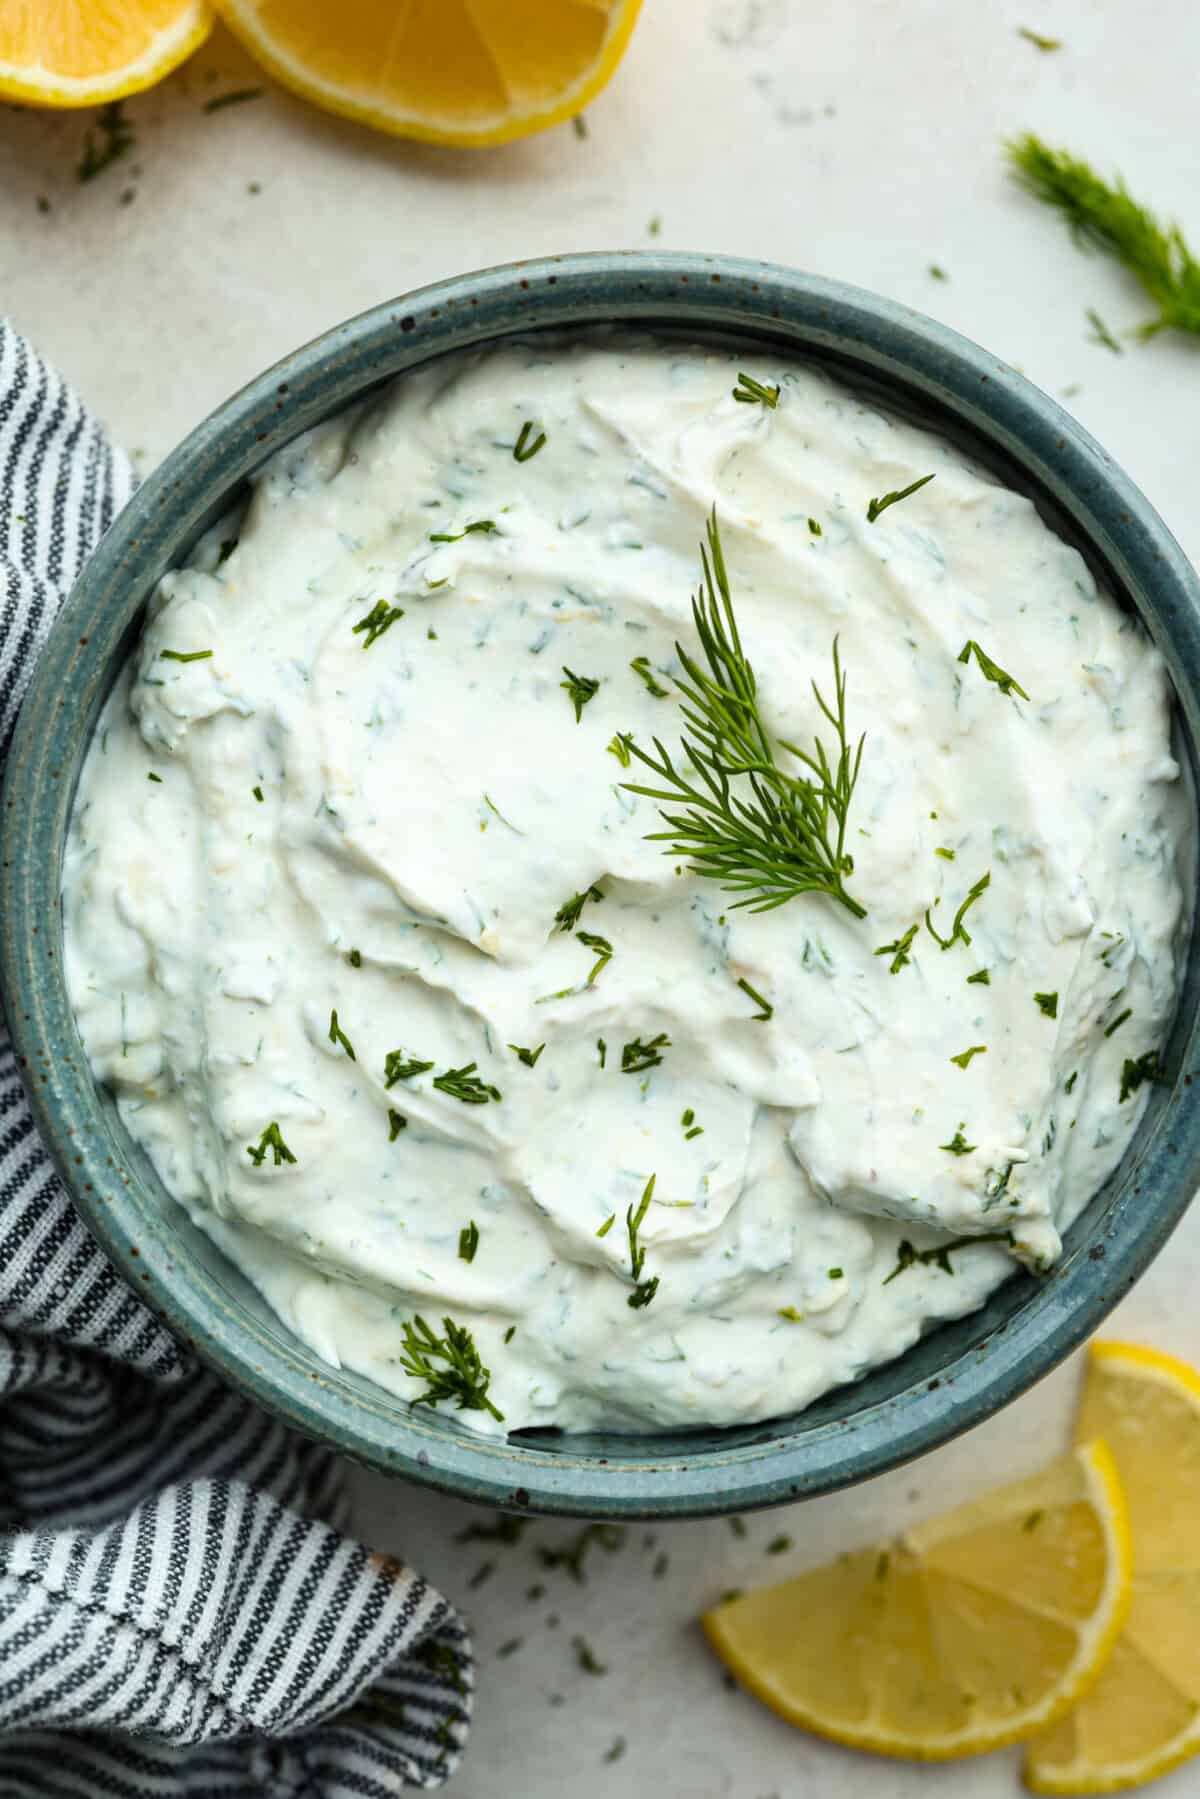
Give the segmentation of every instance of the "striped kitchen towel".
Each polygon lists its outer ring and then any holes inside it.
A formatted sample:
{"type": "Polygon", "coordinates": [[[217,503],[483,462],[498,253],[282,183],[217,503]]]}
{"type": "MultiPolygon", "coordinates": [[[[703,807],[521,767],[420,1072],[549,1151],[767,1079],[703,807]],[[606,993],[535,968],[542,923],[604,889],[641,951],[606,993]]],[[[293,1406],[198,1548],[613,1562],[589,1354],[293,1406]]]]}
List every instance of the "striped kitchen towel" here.
{"type": "MultiPolygon", "coordinates": [[[[462,1621],[414,1571],[347,1538],[339,1469],[330,1452],[298,1439],[198,1366],[119,1280],[80,1222],[34,1131],[7,1034],[0,1022],[0,1799],[384,1799],[404,1786],[437,1787],[455,1767],[471,1709],[472,1655],[462,1621]]],[[[0,771],[37,649],[85,557],[134,488],[132,470],[63,381],[0,319],[0,771]]]]}

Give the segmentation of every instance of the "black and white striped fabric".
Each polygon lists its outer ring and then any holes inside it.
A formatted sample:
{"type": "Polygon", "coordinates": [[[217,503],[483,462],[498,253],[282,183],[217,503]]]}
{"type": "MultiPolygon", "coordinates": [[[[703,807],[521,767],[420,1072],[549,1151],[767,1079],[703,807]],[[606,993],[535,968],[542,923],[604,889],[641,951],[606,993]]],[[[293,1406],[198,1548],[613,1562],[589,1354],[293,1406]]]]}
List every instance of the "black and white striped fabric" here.
{"type": "MultiPolygon", "coordinates": [[[[290,1434],[194,1364],[118,1278],[82,1226],[33,1129],[6,1032],[0,1025],[0,1799],[384,1799],[406,1786],[437,1787],[454,1769],[469,1720],[473,1675],[470,1644],[458,1615],[416,1572],[343,1536],[344,1504],[334,1457],[290,1434]]],[[[0,319],[0,770],[36,652],[83,560],[134,488],[132,470],[63,381],[0,319]]]]}

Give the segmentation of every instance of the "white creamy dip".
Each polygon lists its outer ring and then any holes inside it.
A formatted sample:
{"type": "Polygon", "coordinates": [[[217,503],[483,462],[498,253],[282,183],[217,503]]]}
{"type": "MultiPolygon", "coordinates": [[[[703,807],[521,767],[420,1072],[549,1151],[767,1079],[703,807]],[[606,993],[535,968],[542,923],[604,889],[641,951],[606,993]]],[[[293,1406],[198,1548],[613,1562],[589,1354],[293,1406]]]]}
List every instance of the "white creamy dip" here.
{"type": "Polygon", "coordinates": [[[1039,1269],[1126,1148],[1147,1096],[1136,1067],[1161,1041],[1175,995],[1187,805],[1169,745],[1169,691],[1159,655],[1031,506],[931,433],[895,420],[811,371],[763,355],[612,337],[460,353],[412,374],[278,454],[256,480],[249,506],[161,584],[139,649],[102,717],[78,792],[65,877],[67,974],[89,1057],[169,1189],[315,1351],[415,1400],[426,1388],[400,1367],[405,1322],[451,1318],[472,1333],[497,1410],[460,1413],[477,1428],[724,1425],[789,1412],[902,1352],[929,1323],[974,1309],[1019,1259],[1039,1269]],[[821,892],[754,914],[664,849],[659,805],[621,785],[654,778],[620,760],[618,732],[679,752],[678,642],[697,652],[691,609],[706,518],[715,504],[743,644],[774,736],[837,753],[811,684],[833,699],[831,645],[839,637],[850,737],[867,737],[846,840],[864,920],[821,892]],[[733,399],[741,367],[781,389],[776,407],[733,399]],[[636,1243],[645,1257],[636,1286],[627,1218],[655,1177],[636,1243]],[[868,503],[930,473],[936,479],[868,520],[868,503]],[[592,887],[573,930],[555,925],[560,906],[592,887]],[[564,670],[597,687],[576,713],[564,670]]]}

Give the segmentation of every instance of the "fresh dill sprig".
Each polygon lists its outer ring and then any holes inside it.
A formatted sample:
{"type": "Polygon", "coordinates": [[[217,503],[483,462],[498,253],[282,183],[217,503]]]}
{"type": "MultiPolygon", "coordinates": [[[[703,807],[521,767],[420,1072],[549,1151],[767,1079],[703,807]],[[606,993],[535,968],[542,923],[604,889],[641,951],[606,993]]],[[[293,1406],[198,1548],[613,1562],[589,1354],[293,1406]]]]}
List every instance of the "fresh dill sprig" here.
{"type": "Polygon", "coordinates": [[[1125,1059],[1122,1069],[1119,1098],[1120,1104],[1137,1092],[1145,1082],[1161,1083],[1165,1081],[1166,1075],[1158,1051],[1152,1050],[1139,1057],[1125,1059]]]}
{"type": "Polygon", "coordinates": [[[629,666],[643,682],[652,697],[661,698],[669,698],[669,690],[658,682],[654,674],[647,656],[643,655],[631,660],[629,666]]]}
{"type": "Polygon", "coordinates": [[[919,928],[919,922],[914,924],[896,941],[880,947],[873,952],[877,956],[891,954],[893,958],[889,968],[889,973],[894,975],[911,962],[910,949],[919,928]]]}
{"type": "Polygon", "coordinates": [[[505,1417],[488,1397],[491,1372],[483,1365],[470,1331],[447,1316],[442,1317],[445,1338],[438,1338],[424,1318],[417,1314],[413,1320],[404,1322],[403,1351],[398,1360],[405,1373],[428,1384],[428,1391],[419,1395],[411,1404],[437,1406],[442,1400],[454,1400],[458,1409],[486,1410],[499,1422],[505,1417]],[[434,1358],[445,1363],[446,1367],[435,1367],[434,1358]]]}
{"type": "Polygon", "coordinates": [[[396,622],[405,615],[403,609],[397,606],[390,606],[386,601],[379,599],[369,612],[353,626],[353,634],[365,633],[363,646],[366,650],[396,622]]]}
{"type": "Polygon", "coordinates": [[[460,1231],[458,1245],[458,1257],[468,1263],[473,1263],[480,1240],[480,1233],[476,1222],[472,1219],[467,1227],[463,1227],[460,1231]]]}
{"type": "Polygon", "coordinates": [[[735,401],[750,404],[762,404],[765,408],[773,410],[777,408],[781,390],[778,385],[765,385],[747,373],[739,372],[737,383],[732,392],[735,401]]]}
{"type": "Polygon", "coordinates": [[[525,1066],[531,1069],[535,1067],[546,1046],[545,1041],[535,1049],[519,1046],[513,1043],[508,1043],[507,1047],[515,1053],[519,1061],[525,1066]]]}
{"type": "Polygon", "coordinates": [[[499,1102],[502,1098],[501,1092],[494,1086],[479,1079],[475,1072],[477,1064],[473,1061],[459,1068],[451,1068],[435,1076],[432,1083],[433,1087],[465,1104],[480,1105],[492,1101],[499,1102]]]}
{"type": "Polygon", "coordinates": [[[170,649],[163,649],[160,653],[160,659],[170,660],[182,663],[189,663],[195,661],[212,658],[214,652],[210,649],[187,652],[180,652],[170,649]]]}
{"type": "Polygon", "coordinates": [[[264,1131],[257,1146],[247,1146],[247,1153],[256,1167],[261,1166],[268,1152],[272,1153],[274,1165],[278,1167],[284,1163],[296,1164],[297,1158],[291,1151],[283,1140],[278,1123],[273,1120],[264,1131]]]}
{"type": "Polygon", "coordinates": [[[631,734],[618,732],[606,747],[608,753],[614,755],[622,767],[628,769],[631,765],[631,749],[633,741],[631,734]]]}
{"type": "Polygon", "coordinates": [[[132,126],[124,115],[124,102],[116,99],[102,107],[93,125],[88,128],[81,157],[76,169],[77,179],[81,184],[91,181],[130,150],[136,141],[132,126]]]}
{"type": "Polygon", "coordinates": [[[939,1145],[940,1149],[956,1156],[963,1156],[974,1152],[977,1146],[967,1143],[964,1137],[961,1122],[950,1142],[939,1145]]]}
{"type": "Polygon", "coordinates": [[[560,906],[556,912],[554,922],[559,931],[564,932],[574,931],[585,906],[589,900],[599,904],[605,897],[603,891],[594,884],[574,895],[560,906]]]}
{"type": "Polygon", "coordinates": [[[781,768],[759,708],[754,670],[742,648],[714,509],[701,552],[703,585],[693,601],[693,620],[708,669],[677,643],[676,649],[685,677],[677,681],[685,727],[682,745],[688,767],[677,768],[659,738],[654,738],[655,756],[629,741],[629,752],[668,785],[656,787],[624,782],[627,789],[660,802],[666,830],[648,834],[648,840],[665,842],[667,855],[689,858],[689,869],[745,896],[732,903],[760,912],[781,905],[803,892],[822,892],[838,900],[857,918],[867,912],[846,890],[844,878],[853,872],[853,860],[845,848],[848,812],[860,768],[864,739],[852,751],[846,735],[845,684],[836,637],[833,646],[835,704],[831,708],[813,682],[816,704],[837,732],[839,751],[833,763],[818,737],[811,754],[780,738],[779,745],[811,772],[795,777],[781,768]],[[665,809],[682,803],[684,811],[665,809]],[[740,793],[733,782],[746,782],[740,793]]]}
{"type": "Polygon", "coordinates": [[[589,948],[597,952],[597,959],[587,977],[586,985],[591,986],[613,955],[612,945],[607,939],[600,935],[581,930],[576,933],[579,941],[589,948]]]}
{"type": "Polygon", "coordinates": [[[520,463],[532,459],[548,441],[544,430],[537,431],[537,436],[533,437],[536,428],[533,421],[527,419],[523,424],[512,452],[514,459],[520,463]]]}
{"type": "Polygon", "coordinates": [[[990,869],[971,888],[955,915],[950,936],[943,938],[932,923],[931,908],[925,911],[925,921],[927,929],[944,951],[950,949],[957,940],[969,946],[973,939],[963,923],[966,912],[982,895],[990,885],[990,869]]]}
{"type": "Polygon", "coordinates": [[[560,687],[567,692],[575,711],[576,723],[581,722],[583,707],[593,699],[598,691],[600,683],[599,679],[575,674],[563,664],[563,672],[567,679],[559,683],[560,687]]]}
{"type": "Polygon", "coordinates": [[[1034,992],[1033,1000],[1043,1015],[1051,1019],[1057,1019],[1058,993],[1034,992]]]}
{"type": "Polygon", "coordinates": [[[1108,183],[1085,162],[1063,150],[1053,150],[1032,133],[1006,145],[1016,178],[1036,198],[1059,209],[1067,220],[1079,245],[1102,250],[1116,259],[1139,284],[1158,308],[1157,316],[1140,326],[1139,335],[1147,339],[1166,327],[1200,335],[1200,267],[1177,225],[1166,223],[1132,197],[1120,176],[1108,183]]]}
{"type": "Polygon", "coordinates": [[[1012,1246],[1012,1237],[1009,1231],[951,1238],[948,1243],[919,1251],[907,1238],[899,1243],[897,1253],[897,1265],[881,1284],[886,1285],[914,1265],[934,1265],[946,1274],[954,1275],[955,1271],[950,1261],[950,1253],[975,1243],[1002,1242],[1012,1246]]]}
{"type": "Polygon", "coordinates": [[[773,1005],[762,996],[745,978],[738,980],[737,987],[759,1006],[759,1012],[751,1015],[753,1021],[768,1022],[773,1016],[773,1005]]]}
{"type": "Polygon", "coordinates": [[[869,500],[866,516],[868,522],[874,523],[883,512],[891,506],[911,496],[935,478],[934,472],[916,480],[901,490],[895,490],[869,500]]]}
{"type": "Polygon", "coordinates": [[[967,640],[957,658],[958,663],[967,665],[973,653],[980,670],[988,681],[996,684],[1003,695],[1015,692],[1028,702],[1029,696],[1013,676],[1004,671],[981,647],[976,640],[967,640]]]}
{"type": "Polygon", "coordinates": [[[337,1009],[332,1009],[331,1013],[328,1037],[330,1042],[336,1046],[340,1044],[351,1061],[357,1061],[354,1049],[349,1039],[339,1026],[337,1009]]]}
{"type": "Polygon", "coordinates": [[[472,534],[494,534],[498,530],[494,520],[482,519],[467,524],[462,531],[455,533],[439,533],[430,535],[429,541],[433,543],[455,543],[472,534]]]}
{"type": "Polygon", "coordinates": [[[652,1199],[656,1180],[656,1173],[652,1173],[647,1182],[636,1211],[631,1204],[627,1209],[627,1228],[632,1277],[635,1283],[640,1282],[645,1260],[645,1248],[639,1244],[638,1234],[652,1199]]]}
{"type": "Polygon", "coordinates": [[[434,1062],[405,1056],[402,1048],[387,1052],[385,1059],[385,1088],[390,1088],[399,1081],[407,1080],[433,1069],[434,1062]]]}
{"type": "Polygon", "coordinates": [[[639,1073],[661,1064],[663,1060],[662,1050],[671,1046],[671,1038],[665,1033],[660,1033],[644,1044],[639,1037],[625,1044],[621,1054],[621,1072],[639,1073]]]}

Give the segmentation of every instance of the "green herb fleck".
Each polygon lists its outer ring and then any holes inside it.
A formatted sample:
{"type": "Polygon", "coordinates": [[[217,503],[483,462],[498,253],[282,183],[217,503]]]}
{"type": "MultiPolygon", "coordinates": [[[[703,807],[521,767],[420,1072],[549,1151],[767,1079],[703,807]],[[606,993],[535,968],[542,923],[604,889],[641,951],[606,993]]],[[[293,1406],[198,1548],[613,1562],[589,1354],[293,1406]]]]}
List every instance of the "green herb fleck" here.
{"type": "Polygon", "coordinates": [[[1057,1018],[1058,993],[1035,992],[1033,996],[1034,1001],[1043,1015],[1053,1019],[1057,1018]]]}
{"type": "Polygon", "coordinates": [[[597,959],[587,977],[587,986],[592,985],[612,957],[613,951],[611,943],[605,937],[579,929],[576,935],[579,941],[589,948],[597,952],[597,959]]]}
{"type": "Polygon", "coordinates": [[[506,1659],[519,1650],[523,1645],[524,1638],[519,1637],[509,1638],[497,1648],[496,1654],[499,1659],[506,1659]]]}
{"type": "Polygon", "coordinates": [[[595,1234],[597,1238],[602,1238],[606,1236],[615,1221],[616,1214],[612,1212],[597,1230],[595,1234]]]}
{"type": "Polygon", "coordinates": [[[968,665],[972,654],[974,654],[978,667],[988,681],[996,684],[1002,694],[1007,695],[1014,692],[1027,701],[1029,696],[1012,675],[1005,672],[981,647],[976,640],[967,640],[957,658],[958,663],[968,665]]]}
{"type": "Polygon", "coordinates": [[[407,1080],[433,1069],[435,1063],[405,1056],[401,1048],[386,1053],[385,1064],[385,1088],[390,1088],[400,1080],[407,1080]]]}
{"type": "Polygon", "coordinates": [[[912,925],[902,937],[887,945],[880,947],[873,953],[877,956],[892,954],[893,958],[889,968],[889,973],[894,975],[911,962],[909,951],[919,928],[919,922],[912,925]]]}
{"type": "Polygon", "coordinates": [[[646,1044],[639,1037],[625,1044],[621,1054],[621,1072],[639,1073],[661,1064],[663,1060],[661,1050],[672,1046],[669,1035],[660,1032],[646,1044]]]}
{"type": "Polygon", "coordinates": [[[583,1637],[577,1635],[572,1640],[572,1646],[575,1652],[578,1665],[582,1671],[590,1675],[599,1676],[607,1674],[608,1667],[599,1662],[591,1648],[583,1637]]]}
{"type": "Polygon", "coordinates": [[[956,1156],[963,1156],[974,1152],[977,1146],[969,1143],[964,1138],[961,1123],[950,1142],[939,1145],[939,1148],[956,1156]]]}
{"type": "Polygon", "coordinates": [[[352,968],[359,969],[363,966],[363,960],[361,951],[356,948],[352,948],[346,955],[345,959],[352,968]]]}
{"type": "Polygon", "coordinates": [[[778,1308],[777,1313],[779,1317],[791,1322],[803,1322],[804,1315],[793,1306],[789,1306],[778,1308]]]}
{"type": "Polygon", "coordinates": [[[264,794],[261,785],[256,785],[252,790],[253,795],[258,803],[264,803],[264,794]]]}
{"type": "Polygon", "coordinates": [[[780,387],[776,385],[764,385],[751,376],[743,372],[739,372],[737,386],[732,390],[735,401],[750,404],[760,404],[769,409],[773,410],[777,408],[780,395],[780,387]]]}
{"type": "Polygon", "coordinates": [[[460,1229],[458,1244],[458,1257],[469,1264],[474,1261],[480,1238],[480,1233],[476,1222],[472,1219],[467,1227],[460,1229]]]}
{"type": "Polygon", "coordinates": [[[548,441],[543,429],[534,436],[535,426],[533,421],[527,420],[523,424],[512,452],[514,459],[519,462],[525,462],[533,458],[548,441]]]}
{"type": "Polygon", "coordinates": [[[435,543],[452,543],[457,542],[472,534],[494,534],[498,530],[494,520],[482,519],[467,524],[461,532],[431,534],[429,541],[435,543]]]}
{"type": "Polygon", "coordinates": [[[1040,51],[1045,52],[1056,52],[1062,48],[1062,40],[1042,34],[1026,26],[1019,26],[1018,35],[1028,41],[1040,51]]]}
{"type": "Polygon", "coordinates": [[[503,1341],[506,1345],[510,1343],[516,1331],[516,1325],[509,1325],[504,1334],[503,1341]]]}
{"type": "Polygon", "coordinates": [[[974,1056],[983,1053],[987,1053],[987,1046],[976,1045],[950,1058],[951,1063],[965,1070],[974,1056]]]}
{"type": "Polygon", "coordinates": [[[1043,1509],[1035,1509],[1029,1513],[1023,1521],[1022,1528],[1024,1532],[1031,1533],[1037,1529],[1045,1515],[1043,1509]]]}
{"type": "Polygon", "coordinates": [[[647,1182],[636,1212],[631,1204],[627,1209],[627,1225],[632,1278],[636,1283],[640,1280],[645,1258],[645,1249],[639,1245],[638,1233],[652,1199],[657,1175],[653,1172],[647,1182]]]}
{"type": "Polygon", "coordinates": [[[330,1042],[343,1048],[350,1060],[356,1061],[356,1054],[350,1041],[339,1025],[337,1010],[333,1009],[331,1013],[328,1037],[330,1042]]]}
{"type": "Polygon", "coordinates": [[[298,1160],[283,1140],[278,1123],[273,1121],[264,1131],[257,1146],[247,1146],[247,1153],[256,1167],[261,1166],[268,1152],[272,1153],[273,1163],[277,1167],[284,1163],[295,1164],[298,1160]]]}
{"type": "Polygon", "coordinates": [[[828,1278],[832,1280],[838,1280],[844,1278],[844,1270],[840,1267],[831,1267],[828,1271],[828,1278]]]}
{"type": "Polygon", "coordinates": [[[596,1042],[599,1064],[602,1070],[605,1067],[607,1046],[605,1040],[601,1038],[596,1042]]]}
{"type": "Polygon", "coordinates": [[[1087,308],[1085,314],[1091,329],[1089,340],[1117,355],[1124,355],[1124,348],[1095,308],[1087,308]]]}
{"type": "Polygon", "coordinates": [[[153,771],[147,773],[147,780],[158,784],[162,784],[162,777],[153,771]]]}
{"type": "Polygon", "coordinates": [[[522,1065],[531,1068],[535,1067],[546,1046],[544,1042],[535,1050],[508,1042],[507,1046],[515,1053],[522,1065]]]}
{"type": "Polygon", "coordinates": [[[195,661],[212,658],[214,652],[210,649],[188,652],[180,652],[169,649],[160,650],[160,659],[170,660],[182,663],[189,663],[195,661]]]}
{"type": "Polygon", "coordinates": [[[445,1338],[438,1338],[423,1317],[418,1315],[404,1323],[403,1353],[398,1357],[402,1369],[416,1379],[426,1382],[429,1390],[412,1401],[413,1405],[425,1404],[435,1407],[443,1400],[453,1399],[458,1409],[485,1410],[500,1422],[505,1417],[489,1398],[490,1371],[483,1366],[470,1331],[447,1316],[442,1317],[445,1338]],[[446,1364],[444,1368],[434,1367],[435,1359],[446,1364]]]}
{"type": "Polygon", "coordinates": [[[1166,1076],[1159,1054],[1156,1050],[1152,1050],[1135,1059],[1125,1058],[1122,1069],[1119,1099],[1120,1103],[1138,1092],[1145,1082],[1160,1083],[1165,1082],[1166,1076]]]}
{"type": "Polygon", "coordinates": [[[669,697],[669,689],[661,685],[656,679],[647,656],[643,655],[633,659],[629,665],[643,682],[652,697],[665,698],[669,697]]]}
{"type": "Polygon", "coordinates": [[[975,984],[990,985],[990,973],[988,969],[984,968],[979,970],[967,977],[967,984],[975,984]]]}
{"type": "Polygon", "coordinates": [[[1067,1079],[1064,1084],[1064,1092],[1069,1095],[1073,1090],[1078,1077],[1078,1070],[1074,1070],[1067,1079]]]}
{"type": "Polygon", "coordinates": [[[952,849],[940,846],[935,848],[934,852],[939,858],[953,862],[956,858],[956,852],[952,849]]]}
{"type": "Polygon", "coordinates": [[[660,1277],[656,1276],[649,1280],[638,1284],[627,1300],[628,1306],[633,1309],[643,1309],[651,1303],[658,1289],[660,1282],[660,1277]]]}
{"type": "Polygon", "coordinates": [[[990,869],[970,889],[967,896],[956,912],[951,933],[947,938],[941,937],[932,922],[930,908],[925,911],[925,925],[943,951],[950,949],[957,940],[969,946],[972,939],[963,922],[966,912],[982,895],[990,885],[990,869]]]}
{"type": "Polygon", "coordinates": [[[560,932],[569,932],[574,931],[585,906],[589,900],[599,904],[605,897],[603,891],[597,885],[592,885],[575,894],[560,906],[556,912],[554,922],[560,932]]]}
{"type": "Polygon", "coordinates": [[[1064,151],[1054,151],[1030,133],[1006,146],[1015,176],[1032,195],[1062,212],[1080,246],[1099,249],[1114,257],[1145,290],[1159,311],[1140,328],[1140,335],[1147,339],[1166,327],[1200,334],[1200,266],[1176,224],[1164,224],[1156,215],[1133,199],[1121,178],[1107,183],[1085,162],[1064,151]]]}
{"type": "Polygon", "coordinates": [[[388,1112],[389,1130],[389,1142],[394,1142],[398,1137],[408,1126],[408,1119],[397,1110],[389,1108],[388,1112]]]}
{"type": "Polygon", "coordinates": [[[784,1554],[793,1547],[793,1540],[789,1534],[779,1534],[770,1540],[766,1546],[765,1553],[772,1555],[784,1554]]]}
{"type": "Polygon", "coordinates": [[[1132,1009],[1128,1008],[1118,1015],[1104,1031],[1105,1038],[1110,1038],[1132,1015],[1132,1009]]]}
{"type": "Polygon", "coordinates": [[[265,91],[262,87],[251,87],[231,91],[215,96],[204,102],[203,109],[204,113],[213,113],[231,106],[255,100],[263,95],[265,91]]]}
{"type": "Polygon", "coordinates": [[[136,141],[131,124],[124,116],[123,100],[109,103],[100,109],[93,126],[89,126],[85,139],[82,155],[76,169],[77,178],[80,183],[91,181],[130,150],[136,141]]]}
{"type": "Polygon", "coordinates": [[[451,1068],[434,1077],[432,1086],[465,1104],[480,1105],[492,1101],[499,1102],[503,1097],[497,1088],[480,1080],[475,1073],[477,1064],[473,1061],[459,1068],[451,1068]]]}
{"type": "Polygon", "coordinates": [[[540,1562],[546,1568],[565,1568],[579,1584],[587,1584],[584,1564],[587,1553],[594,1544],[613,1554],[623,1547],[626,1537],[625,1528],[618,1525],[594,1521],[584,1526],[570,1543],[558,1547],[546,1548],[539,1545],[537,1551],[540,1562]]]}
{"type": "Polygon", "coordinates": [[[808,528],[810,535],[820,538],[823,534],[822,526],[815,517],[809,516],[808,521],[808,528]]]}
{"type": "Polygon", "coordinates": [[[911,496],[934,479],[935,475],[931,473],[916,480],[903,489],[889,492],[880,497],[870,499],[866,515],[868,522],[874,523],[887,508],[911,496]]]}
{"type": "Polygon", "coordinates": [[[931,263],[928,267],[928,272],[931,278],[944,283],[949,281],[949,277],[946,271],[939,265],[935,263],[931,263]]]}
{"type": "Polygon", "coordinates": [[[761,1010],[751,1015],[752,1021],[768,1022],[773,1016],[773,1005],[762,996],[745,978],[738,980],[737,985],[761,1010]]]}
{"type": "Polygon", "coordinates": [[[607,1763],[614,1763],[620,1760],[626,1752],[627,1743],[625,1736],[617,1736],[605,1754],[603,1759],[607,1763]]]}
{"type": "Polygon", "coordinates": [[[608,753],[615,756],[622,768],[629,768],[631,764],[631,748],[633,740],[632,734],[617,732],[606,747],[608,753]]]}
{"type": "Polygon", "coordinates": [[[593,699],[598,691],[600,683],[599,679],[574,674],[569,668],[563,665],[563,672],[568,678],[558,685],[567,692],[575,711],[576,723],[581,722],[583,707],[593,699]]]}
{"type": "Polygon", "coordinates": [[[405,615],[402,608],[389,605],[382,599],[375,603],[370,612],[357,622],[353,627],[353,634],[365,633],[363,646],[366,650],[399,619],[405,615]]]}

